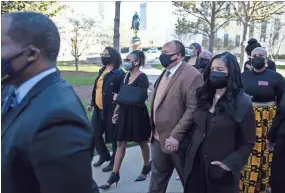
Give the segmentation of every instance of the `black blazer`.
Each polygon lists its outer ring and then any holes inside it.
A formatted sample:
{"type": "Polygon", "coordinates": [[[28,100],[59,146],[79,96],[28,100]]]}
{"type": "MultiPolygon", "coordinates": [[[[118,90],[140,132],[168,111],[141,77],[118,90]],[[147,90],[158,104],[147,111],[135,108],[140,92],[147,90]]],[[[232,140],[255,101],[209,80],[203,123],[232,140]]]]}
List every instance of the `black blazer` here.
{"type": "MultiPolygon", "coordinates": [[[[222,112],[218,113],[216,109],[208,130],[206,134],[206,120],[208,111],[201,107],[198,107],[194,113],[194,126],[195,130],[192,136],[192,141],[186,152],[185,167],[184,171],[185,177],[185,185],[191,173],[194,166],[195,168],[194,161],[195,156],[200,156],[197,152],[200,146],[203,144],[201,161],[205,162],[206,172],[206,176],[211,174],[212,168],[211,161],[222,161],[231,171],[233,179],[233,183],[226,186],[219,186],[211,187],[211,181],[207,178],[209,189],[211,193],[238,193],[238,181],[241,169],[245,164],[252,150],[255,143],[255,117],[250,97],[245,94],[240,94],[237,100],[234,115],[227,112],[222,112]]],[[[185,187],[184,193],[199,191],[189,187],[185,187]]]]}
{"type": "Polygon", "coordinates": [[[104,120],[103,126],[98,120],[99,118],[99,109],[95,103],[96,89],[97,82],[99,78],[105,69],[107,67],[104,67],[99,70],[99,74],[95,80],[92,93],[92,98],[90,103],[94,108],[93,115],[91,121],[93,127],[95,132],[95,135],[98,136],[103,135],[104,131],[105,133],[105,138],[107,143],[112,142],[113,140],[113,136],[114,126],[112,122],[112,118],[114,110],[116,106],[115,102],[113,100],[114,93],[118,93],[119,91],[125,75],[124,71],[120,68],[115,68],[111,71],[110,72],[105,74],[103,78],[103,85],[102,92],[104,120]]]}
{"type": "Polygon", "coordinates": [[[1,134],[2,142],[2,163],[1,167],[2,181],[2,192],[9,193],[92,193],[93,182],[91,168],[93,140],[93,134],[83,106],[80,100],[70,85],[63,80],[57,72],[49,75],[36,84],[28,93],[18,106],[12,109],[6,114],[2,116],[2,130],[1,134]]]}
{"type": "Polygon", "coordinates": [[[272,123],[272,125],[269,131],[268,138],[271,142],[275,143],[278,136],[279,137],[284,137],[285,139],[285,92],[284,90],[283,96],[279,105],[279,107],[272,123]]]}

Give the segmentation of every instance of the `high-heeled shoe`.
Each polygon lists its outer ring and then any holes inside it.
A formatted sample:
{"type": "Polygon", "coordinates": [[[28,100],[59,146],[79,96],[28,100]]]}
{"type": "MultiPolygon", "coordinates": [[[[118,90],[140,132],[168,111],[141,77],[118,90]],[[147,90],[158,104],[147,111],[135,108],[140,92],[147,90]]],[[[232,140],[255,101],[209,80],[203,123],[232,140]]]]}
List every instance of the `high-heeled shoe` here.
{"type": "Polygon", "coordinates": [[[119,173],[116,173],[112,172],[106,184],[102,185],[97,188],[105,190],[109,189],[112,184],[116,183],[116,188],[117,186],[117,185],[120,179],[120,177],[119,173]]]}
{"type": "Polygon", "coordinates": [[[151,164],[147,165],[149,166],[144,166],[141,173],[135,181],[144,181],[147,177],[148,173],[149,174],[151,170],[151,164]]]}

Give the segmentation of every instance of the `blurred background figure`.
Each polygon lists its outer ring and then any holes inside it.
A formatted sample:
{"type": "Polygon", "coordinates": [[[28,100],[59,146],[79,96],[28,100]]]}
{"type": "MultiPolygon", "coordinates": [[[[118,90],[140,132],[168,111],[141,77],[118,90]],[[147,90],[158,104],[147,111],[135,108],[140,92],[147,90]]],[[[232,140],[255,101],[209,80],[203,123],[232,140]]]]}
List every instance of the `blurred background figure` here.
{"type": "Polygon", "coordinates": [[[213,57],[213,53],[207,50],[203,50],[199,56],[197,65],[197,69],[203,74],[205,69],[210,63],[213,57]]]}
{"type": "MultiPolygon", "coordinates": [[[[246,52],[248,56],[248,60],[245,62],[244,67],[244,71],[251,70],[252,70],[251,59],[252,59],[251,54],[254,49],[258,47],[262,47],[261,45],[255,38],[251,38],[248,42],[248,44],[245,49],[246,52]]],[[[275,62],[269,59],[267,59],[266,67],[271,70],[276,71],[276,66],[275,62]]]]}
{"type": "Polygon", "coordinates": [[[269,186],[270,170],[272,159],[272,151],[266,147],[266,139],[274,117],[276,113],[276,108],[280,103],[285,87],[285,81],[282,75],[266,68],[267,58],[267,53],[265,49],[257,46],[251,53],[251,65],[253,69],[242,73],[242,76],[246,93],[252,97],[254,112],[255,110],[256,124],[256,143],[253,151],[248,160],[248,162],[241,174],[240,191],[246,193],[265,192],[269,186]]]}
{"type": "Polygon", "coordinates": [[[195,69],[199,69],[197,67],[198,63],[198,59],[200,54],[202,51],[201,45],[198,43],[193,43],[189,46],[188,55],[191,57],[187,63],[188,64],[192,65],[193,66],[197,68],[195,69]]]}

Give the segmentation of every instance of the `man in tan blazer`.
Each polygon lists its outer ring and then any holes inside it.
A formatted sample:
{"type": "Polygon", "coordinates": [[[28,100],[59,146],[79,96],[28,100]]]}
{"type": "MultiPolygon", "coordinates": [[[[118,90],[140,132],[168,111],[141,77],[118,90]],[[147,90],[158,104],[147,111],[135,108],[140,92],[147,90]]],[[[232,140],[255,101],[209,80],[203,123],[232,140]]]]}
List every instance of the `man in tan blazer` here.
{"type": "Polygon", "coordinates": [[[161,63],[165,68],[156,83],[151,108],[151,121],[153,132],[153,136],[151,142],[151,148],[152,162],[153,164],[149,190],[150,193],[166,193],[167,185],[175,167],[183,183],[183,166],[181,158],[178,153],[179,144],[188,130],[190,130],[193,120],[193,113],[197,106],[196,89],[204,84],[202,76],[197,69],[183,62],[185,54],[185,47],[180,41],[172,41],[164,44],[160,58],[161,63]]]}

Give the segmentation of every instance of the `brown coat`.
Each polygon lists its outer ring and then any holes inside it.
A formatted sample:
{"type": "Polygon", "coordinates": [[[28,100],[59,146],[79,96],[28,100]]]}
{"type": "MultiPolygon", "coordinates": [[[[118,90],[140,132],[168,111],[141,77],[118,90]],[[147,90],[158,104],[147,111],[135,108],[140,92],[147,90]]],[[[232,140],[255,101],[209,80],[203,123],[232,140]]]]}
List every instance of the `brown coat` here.
{"type": "Polygon", "coordinates": [[[155,88],[151,106],[151,120],[152,130],[156,129],[159,135],[160,142],[161,148],[163,152],[168,153],[165,149],[165,140],[171,136],[179,141],[182,140],[184,135],[188,129],[190,129],[193,122],[193,113],[197,106],[197,100],[195,94],[198,87],[202,86],[203,82],[202,76],[197,69],[183,62],[173,75],[157,108],[156,112],[153,112],[153,107],[154,101],[156,94],[157,88],[160,81],[166,70],[163,71],[163,72],[155,84],[155,88]],[[156,125],[154,124],[153,115],[155,113],[156,119],[156,125]]]}

